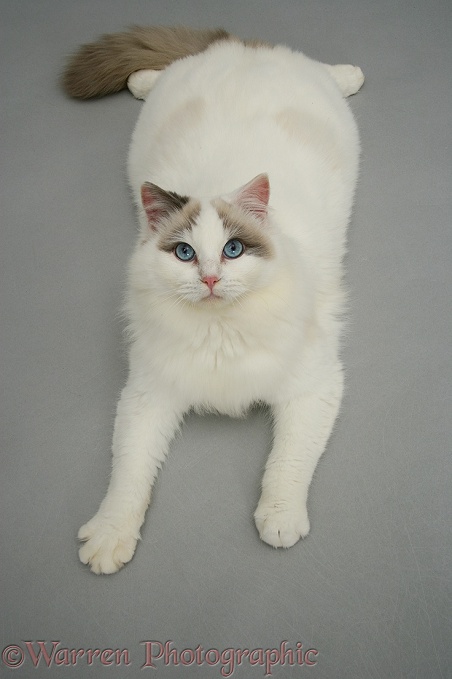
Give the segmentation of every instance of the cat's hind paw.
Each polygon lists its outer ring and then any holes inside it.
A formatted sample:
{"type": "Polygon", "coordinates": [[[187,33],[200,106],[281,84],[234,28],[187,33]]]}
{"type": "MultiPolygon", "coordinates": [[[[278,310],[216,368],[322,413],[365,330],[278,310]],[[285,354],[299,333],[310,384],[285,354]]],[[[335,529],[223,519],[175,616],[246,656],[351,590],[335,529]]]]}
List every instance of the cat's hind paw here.
{"type": "Polygon", "coordinates": [[[327,71],[332,75],[339,87],[343,96],[346,97],[350,96],[358,92],[364,83],[364,75],[360,67],[347,64],[340,64],[338,65],[326,65],[327,71]]]}
{"type": "Polygon", "coordinates": [[[79,557],[81,562],[89,565],[94,574],[111,574],[117,572],[121,567],[132,559],[136,548],[138,537],[133,530],[124,527],[118,528],[106,519],[96,516],[86,524],[81,527],[77,538],[85,543],[79,550],[79,557]]]}
{"type": "Polygon", "coordinates": [[[140,70],[133,73],[129,76],[127,83],[128,88],[135,98],[145,100],[161,72],[156,70],[147,69],[143,70],[140,70]]]}
{"type": "Polygon", "coordinates": [[[276,548],[281,547],[289,548],[295,544],[299,539],[307,536],[309,532],[310,528],[306,507],[300,506],[291,506],[285,502],[263,500],[261,499],[254,515],[256,526],[261,539],[268,544],[276,548]]]}

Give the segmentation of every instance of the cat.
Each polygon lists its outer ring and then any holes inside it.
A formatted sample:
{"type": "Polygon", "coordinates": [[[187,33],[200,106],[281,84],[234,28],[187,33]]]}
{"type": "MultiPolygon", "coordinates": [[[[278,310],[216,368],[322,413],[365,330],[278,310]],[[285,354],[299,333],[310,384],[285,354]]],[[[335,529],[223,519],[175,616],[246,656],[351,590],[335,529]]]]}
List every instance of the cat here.
{"type": "Polygon", "coordinates": [[[152,487],[173,438],[187,412],[214,412],[238,417],[254,404],[263,402],[271,408],[275,436],[262,481],[262,492],[254,517],[261,540],[274,547],[290,547],[310,532],[306,502],[313,473],[329,438],[340,407],[343,388],[343,369],[339,356],[344,298],[342,262],[357,178],[360,150],[357,126],[344,98],[359,91],[365,77],[357,66],[322,64],[286,47],[243,42],[223,31],[196,31],[192,29],[144,28],[104,38],[83,48],[69,61],[63,86],[71,96],[97,96],[126,87],[145,101],[132,137],[127,169],[140,223],[138,242],[130,260],[127,299],[130,373],[118,405],[113,437],[113,466],[108,491],[95,516],[79,530],[80,558],[95,573],[114,573],[132,559],[150,500],[152,487]]]}

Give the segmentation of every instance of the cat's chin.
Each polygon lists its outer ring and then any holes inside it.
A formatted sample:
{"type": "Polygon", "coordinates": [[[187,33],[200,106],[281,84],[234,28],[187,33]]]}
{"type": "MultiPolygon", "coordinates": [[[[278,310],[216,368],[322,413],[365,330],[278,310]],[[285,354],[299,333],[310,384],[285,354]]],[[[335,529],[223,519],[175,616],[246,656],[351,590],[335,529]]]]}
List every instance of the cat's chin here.
{"type": "Polygon", "coordinates": [[[200,296],[184,296],[180,298],[180,301],[191,308],[205,309],[233,305],[236,303],[237,298],[217,293],[200,296]]]}
{"type": "Polygon", "coordinates": [[[212,294],[204,296],[198,301],[198,305],[199,305],[205,308],[213,307],[228,306],[233,305],[237,302],[238,298],[233,296],[216,293],[212,293],[212,294]]]}
{"type": "Polygon", "coordinates": [[[191,303],[196,303],[194,304],[204,306],[208,305],[229,304],[234,303],[235,299],[226,294],[221,293],[223,292],[212,291],[212,292],[201,295],[195,299],[190,299],[191,303]]]}
{"type": "Polygon", "coordinates": [[[225,301],[224,297],[220,295],[214,293],[210,293],[212,294],[203,297],[201,301],[203,303],[215,303],[221,301],[225,301]]]}
{"type": "Polygon", "coordinates": [[[204,310],[214,310],[219,309],[232,304],[231,300],[226,300],[224,297],[216,296],[211,296],[205,297],[200,300],[197,305],[198,308],[202,308],[204,310]]]}

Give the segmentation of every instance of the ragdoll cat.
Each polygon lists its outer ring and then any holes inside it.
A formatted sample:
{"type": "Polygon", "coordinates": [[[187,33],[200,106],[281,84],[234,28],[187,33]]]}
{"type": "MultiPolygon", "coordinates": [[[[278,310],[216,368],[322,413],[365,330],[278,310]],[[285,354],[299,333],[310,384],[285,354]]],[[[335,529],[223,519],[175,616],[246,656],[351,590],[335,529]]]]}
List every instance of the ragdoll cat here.
{"type": "Polygon", "coordinates": [[[130,374],[118,405],[113,441],[113,468],[108,491],[96,515],[80,529],[80,559],[96,573],[114,573],[133,557],[155,479],[175,433],[187,411],[212,411],[238,417],[257,401],[270,405],[274,422],[274,441],[262,482],[262,494],[254,516],[261,540],[275,547],[290,547],[309,532],[307,496],[314,470],[330,436],[342,398],[343,374],[339,353],[343,303],[342,260],[358,170],[359,142],[354,119],[343,97],[357,92],[364,80],[359,67],[323,65],[285,47],[243,43],[223,32],[149,28],[106,37],[76,54],[65,73],[65,87],[72,96],[93,96],[123,88],[129,75],[129,88],[145,101],[132,137],[128,165],[130,183],[138,209],[140,232],[130,263],[127,306],[130,340],[130,374]]]}

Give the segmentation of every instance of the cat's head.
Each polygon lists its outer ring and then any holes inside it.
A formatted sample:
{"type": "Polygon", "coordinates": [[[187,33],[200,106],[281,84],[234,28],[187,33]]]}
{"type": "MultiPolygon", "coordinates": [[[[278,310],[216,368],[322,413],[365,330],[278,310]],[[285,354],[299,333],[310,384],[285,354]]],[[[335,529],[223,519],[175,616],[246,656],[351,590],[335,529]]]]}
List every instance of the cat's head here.
{"type": "Polygon", "coordinates": [[[268,218],[269,182],[267,175],[262,174],[232,193],[210,200],[199,200],[163,190],[154,184],[146,182],[141,189],[142,204],[146,218],[146,228],[143,234],[140,247],[141,284],[151,289],[159,295],[175,302],[186,302],[197,305],[228,304],[268,284],[273,268],[275,249],[268,218]]]}

